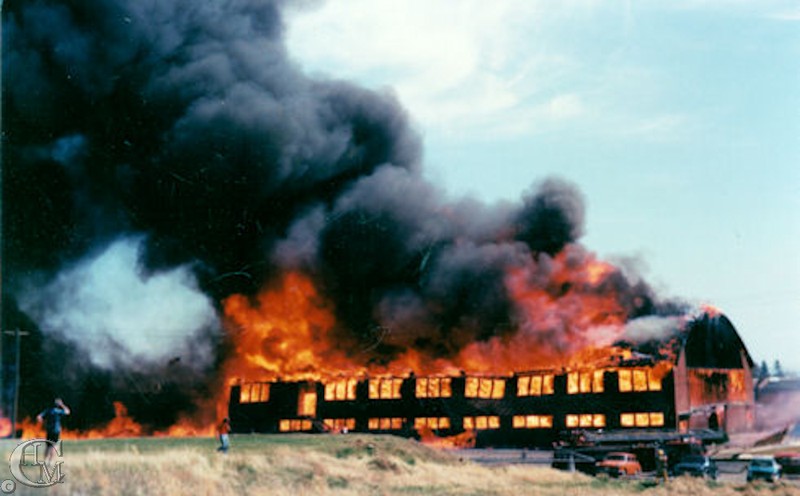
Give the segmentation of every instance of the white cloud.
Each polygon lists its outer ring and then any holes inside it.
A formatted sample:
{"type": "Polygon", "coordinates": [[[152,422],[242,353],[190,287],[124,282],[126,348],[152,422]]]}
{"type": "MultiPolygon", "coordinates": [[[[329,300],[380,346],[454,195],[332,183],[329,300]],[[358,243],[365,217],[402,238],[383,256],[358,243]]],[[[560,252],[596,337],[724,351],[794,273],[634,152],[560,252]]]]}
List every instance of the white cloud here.
{"type": "Polygon", "coordinates": [[[534,74],[544,58],[539,52],[530,50],[530,44],[524,41],[539,15],[539,2],[528,1],[487,2],[471,0],[456,2],[350,0],[328,2],[317,11],[298,13],[290,18],[288,42],[291,52],[311,71],[322,70],[332,76],[356,79],[372,86],[391,86],[418,121],[425,127],[449,133],[461,127],[485,123],[499,114],[530,103],[525,101],[535,86],[534,74]]]}

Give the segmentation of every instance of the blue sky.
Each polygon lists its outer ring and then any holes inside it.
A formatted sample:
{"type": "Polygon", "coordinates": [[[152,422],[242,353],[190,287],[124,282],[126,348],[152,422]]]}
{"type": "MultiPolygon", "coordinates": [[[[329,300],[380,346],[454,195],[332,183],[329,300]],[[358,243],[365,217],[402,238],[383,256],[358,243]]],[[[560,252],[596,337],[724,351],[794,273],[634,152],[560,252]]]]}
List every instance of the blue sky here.
{"type": "Polygon", "coordinates": [[[333,0],[291,12],[288,21],[289,51],[308,73],[353,80],[368,87],[397,94],[424,138],[426,174],[455,198],[469,194],[490,203],[517,199],[535,182],[553,174],[571,180],[584,192],[587,208],[586,234],[581,242],[607,260],[632,259],[661,294],[717,306],[730,317],[756,360],[781,361],[785,368],[800,371],[800,39],[800,6],[797,2],[696,0],[682,2],[516,1],[333,0]]]}

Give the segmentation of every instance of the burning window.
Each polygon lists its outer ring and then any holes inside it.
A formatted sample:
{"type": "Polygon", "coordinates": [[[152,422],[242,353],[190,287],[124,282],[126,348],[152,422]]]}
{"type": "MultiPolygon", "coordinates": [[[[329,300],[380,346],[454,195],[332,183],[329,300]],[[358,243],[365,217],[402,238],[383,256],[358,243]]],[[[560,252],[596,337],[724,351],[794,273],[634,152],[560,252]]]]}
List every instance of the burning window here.
{"type": "Polygon", "coordinates": [[[448,397],[452,397],[451,378],[447,377],[443,378],[430,377],[432,378],[420,378],[416,379],[416,397],[421,398],[448,397]]]}
{"type": "Polygon", "coordinates": [[[606,419],[604,414],[568,414],[566,417],[566,424],[568,428],[602,428],[606,426],[606,419]]]}
{"type": "Polygon", "coordinates": [[[239,402],[243,403],[269,402],[270,384],[268,383],[252,383],[250,384],[242,384],[240,388],[240,395],[239,402]]]}
{"type": "Polygon", "coordinates": [[[312,424],[311,420],[303,419],[281,419],[279,422],[279,432],[289,432],[310,431],[312,428],[312,424]]]}
{"type": "Polygon", "coordinates": [[[400,390],[402,385],[403,379],[401,378],[378,378],[369,380],[369,399],[399,399],[401,396],[400,390]]]}
{"type": "Polygon", "coordinates": [[[396,417],[392,418],[368,418],[368,429],[373,430],[401,430],[403,426],[404,420],[403,418],[396,417]]]}
{"type": "Polygon", "coordinates": [[[355,430],[355,418],[337,418],[335,419],[324,419],[323,422],[327,429],[331,431],[338,432],[343,432],[347,430],[355,430]]]}
{"type": "Polygon", "coordinates": [[[522,375],[518,376],[517,385],[517,396],[537,396],[553,394],[554,392],[554,374],[545,374],[543,375],[522,375]]]}
{"type": "Polygon", "coordinates": [[[471,430],[475,429],[479,430],[494,429],[499,429],[500,425],[500,421],[499,416],[468,416],[463,418],[463,428],[467,430],[471,430]]]}
{"type": "Polygon", "coordinates": [[[736,369],[691,369],[688,376],[689,380],[690,398],[692,405],[697,405],[730,402],[735,401],[745,401],[747,396],[744,371],[736,369]]]}
{"type": "Polygon", "coordinates": [[[491,398],[496,399],[503,398],[505,390],[505,380],[479,377],[467,377],[465,385],[465,397],[470,398],[491,398]]]}
{"type": "Polygon", "coordinates": [[[513,427],[517,429],[528,428],[526,429],[547,428],[552,428],[553,424],[553,417],[549,415],[518,415],[513,417],[512,422],[513,427]]]}
{"type": "Polygon", "coordinates": [[[604,371],[600,370],[595,371],[583,372],[570,372],[567,376],[567,390],[568,394],[587,393],[599,393],[604,391],[604,371]]]}
{"type": "Polygon", "coordinates": [[[298,398],[298,416],[308,416],[312,417],[316,415],[317,395],[315,384],[308,383],[302,385],[300,388],[298,398]]]}
{"type": "Polygon", "coordinates": [[[620,392],[629,392],[634,391],[638,392],[651,391],[661,391],[662,387],[661,378],[651,369],[623,369],[618,371],[619,389],[620,392]]]}
{"type": "Polygon", "coordinates": [[[356,391],[357,379],[343,379],[325,384],[325,401],[331,401],[356,400],[356,391]]]}
{"type": "Polygon", "coordinates": [[[660,427],[664,426],[664,416],[663,412],[638,412],[636,413],[623,413],[620,417],[620,423],[622,427],[660,427]]]}
{"type": "Polygon", "coordinates": [[[449,429],[451,425],[449,417],[420,417],[414,419],[414,425],[415,429],[425,428],[436,429],[449,429]]]}

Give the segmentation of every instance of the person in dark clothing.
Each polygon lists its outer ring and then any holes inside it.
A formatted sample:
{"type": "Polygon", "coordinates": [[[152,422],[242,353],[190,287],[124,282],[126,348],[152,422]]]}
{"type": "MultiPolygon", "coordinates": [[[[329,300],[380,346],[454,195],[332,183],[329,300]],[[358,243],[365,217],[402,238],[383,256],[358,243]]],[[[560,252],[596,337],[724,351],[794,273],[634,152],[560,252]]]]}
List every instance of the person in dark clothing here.
{"type": "Polygon", "coordinates": [[[47,444],[45,455],[46,459],[52,458],[54,444],[59,442],[62,428],[61,423],[61,418],[71,413],[70,408],[65,405],[61,398],[56,398],[53,406],[42,411],[37,417],[38,421],[44,423],[47,440],[51,442],[47,444]]]}

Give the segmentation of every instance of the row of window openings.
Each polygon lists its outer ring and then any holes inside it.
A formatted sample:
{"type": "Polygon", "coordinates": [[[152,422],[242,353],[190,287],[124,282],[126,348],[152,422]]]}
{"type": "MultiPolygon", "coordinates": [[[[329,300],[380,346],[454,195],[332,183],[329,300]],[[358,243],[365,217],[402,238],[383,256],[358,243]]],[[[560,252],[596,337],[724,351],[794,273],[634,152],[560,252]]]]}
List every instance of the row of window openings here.
{"type": "MultiPolygon", "coordinates": [[[[664,427],[665,418],[663,412],[641,412],[637,413],[621,413],[620,418],[620,426],[625,427],[664,427]]],[[[602,414],[568,414],[565,419],[567,428],[602,428],[606,426],[606,416],[602,414]]],[[[512,417],[512,427],[517,429],[553,428],[553,415],[518,415],[512,417]]],[[[500,428],[500,416],[468,416],[463,418],[463,428],[467,430],[483,430],[500,428]]],[[[385,417],[383,418],[368,418],[368,430],[401,430],[405,420],[400,417],[385,417]]],[[[414,419],[414,428],[445,429],[451,428],[451,420],[447,417],[419,417],[414,419]]],[[[279,421],[279,428],[280,432],[307,431],[312,430],[312,421],[305,419],[285,419],[279,421]]],[[[340,418],[338,419],[326,419],[322,421],[329,430],[342,431],[355,429],[355,418],[340,418]]]]}
{"type": "MultiPolygon", "coordinates": [[[[618,371],[619,392],[628,392],[661,391],[661,380],[649,369],[625,369],[618,371]]],[[[505,379],[468,377],[465,382],[465,397],[470,398],[499,399],[505,395],[505,379]]],[[[571,372],[567,374],[567,394],[590,393],[600,393],[604,391],[604,370],[591,372],[571,372]]],[[[517,396],[537,396],[554,394],[554,374],[544,375],[520,375],[517,380],[517,396]]],[[[419,398],[452,397],[452,378],[418,378],[416,382],[415,395],[419,398]]],[[[369,399],[400,399],[403,378],[384,378],[369,380],[369,399]]],[[[345,379],[325,384],[324,397],[326,401],[356,400],[357,379],[345,379]]],[[[240,391],[240,403],[266,402],[269,398],[269,383],[242,384],[240,391]]]]}

